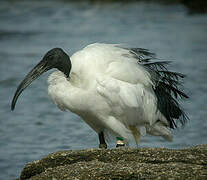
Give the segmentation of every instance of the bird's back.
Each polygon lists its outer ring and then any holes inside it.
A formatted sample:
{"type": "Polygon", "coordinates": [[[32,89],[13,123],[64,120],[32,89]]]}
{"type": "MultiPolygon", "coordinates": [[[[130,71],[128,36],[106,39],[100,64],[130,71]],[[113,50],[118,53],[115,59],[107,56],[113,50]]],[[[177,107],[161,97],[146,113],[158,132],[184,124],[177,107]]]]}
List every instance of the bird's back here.
{"type": "MultiPolygon", "coordinates": [[[[133,57],[129,50],[124,48],[117,44],[106,44],[96,43],[87,46],[83,49],[77,52],[71,57],[72,65],[72,72],[77,76],[85,81],[91,81],[96,78],[96,74],[101,74],[112,77],[119,80],[129,83],[135,84],[139,83],[143,84],[147,86],[153,86],[150,73],[142,66],[137,63],[137,59],[133,57]]],[[[88,86],[91,83],[87,82],[88,86]]]]}

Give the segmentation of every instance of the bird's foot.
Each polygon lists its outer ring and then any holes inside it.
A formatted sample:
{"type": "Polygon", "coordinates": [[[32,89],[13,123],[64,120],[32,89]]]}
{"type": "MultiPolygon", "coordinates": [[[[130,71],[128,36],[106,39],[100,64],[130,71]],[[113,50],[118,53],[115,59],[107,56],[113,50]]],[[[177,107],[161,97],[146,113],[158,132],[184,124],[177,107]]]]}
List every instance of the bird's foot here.
{"type": "Polygon", "coordinates": [[[124,147],[125,145],[123,138],[119,137],[115,138],[117,139],[117,142],[116,147],[124,147]]]}
{"type": "Polygon", "coordinates": [[[118,144],[117,143],[116,148],[121,147],[125,147],[125,144],[118,144]]]}
{"type": "Polygon", "coordinates": [[[103,144],[99,144],[99,148],[103,149],[107,149],[107,144],[105,143],[103,144]]]}

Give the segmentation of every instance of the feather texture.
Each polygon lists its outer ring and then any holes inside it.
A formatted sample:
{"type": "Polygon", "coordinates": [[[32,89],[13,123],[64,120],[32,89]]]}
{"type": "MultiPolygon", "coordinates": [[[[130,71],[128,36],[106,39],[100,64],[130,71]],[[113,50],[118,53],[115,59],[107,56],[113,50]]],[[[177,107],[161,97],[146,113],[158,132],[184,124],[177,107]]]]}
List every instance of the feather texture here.
{"type": "Polygon", "coordinates": [[[51,74],[48,81],[49,85],[48,92],[54,102],[62,109],[68,109],[82,117],[85,122],[98,133],[103,132],[108,132],[112,134],[116,137],[122,137],[126,143],[133,136],[137,144],[140,136],[147,133],[157,136],[161,136],[167,140],[172,141],[172,135],[168,128],[176,128],[178,120],[183,124],[186,122],[187,117],[177,101],[180,97],[184,99],[189,97],[183,91],[179,89],[182,84],[181,80],[185,75],[176,72],[168,71],[167,66],[170,62],[168,61],[158,61],[155,54],[146,49],[140,48],[126,48],[116,44],[104,44],[96,43],[87,46],[83,49],[75,53],[71,58],[72,67],[69,80],[62,73],[58,71],[51,74]]]}
{"type": "Polygon", "coordinates": [[[154,91],[157,97],[157,107],[160,111],[166,118],[169,122],[171,128],[177,128],[177,123],[173,120],[175,119],[179,119],[181,124],[184,125],[188,118],[187,116],[180,106],[177,100],[179,97],[184,99],[185,98],[190,98],[178,88],[182,87],[182,83],[181,79],[185,77],[186,76],[182,74],[177,72],[168,71],[167,67],[166,66],[171,62],[169,61],[158,61],[152,62],[153,60],[157,60],[154,53],[149,52],[147,49],[133,48],[131,48],[130,51],[138,60],[138,63],[144,66],[148,71],[151,75],[155,84],[154,91]],[[143,56],[139,55],[143,53],[143,56]]]}

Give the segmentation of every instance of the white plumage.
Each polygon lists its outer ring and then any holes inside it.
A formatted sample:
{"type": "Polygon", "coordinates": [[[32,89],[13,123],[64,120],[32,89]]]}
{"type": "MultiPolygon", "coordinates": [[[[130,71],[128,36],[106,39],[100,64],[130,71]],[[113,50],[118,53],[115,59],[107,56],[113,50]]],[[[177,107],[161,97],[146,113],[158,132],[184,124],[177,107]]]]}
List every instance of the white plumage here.
{"type": "Polygon", "coordinates": [[[177,102],[170,102],[171,98],[176,99],[177,95],[187,97],[186,95],[177,89],[178,79],[183,76],[178,73],[171,72],[166,70],[164,64],[167,62],[157,63],[150,63],[150,60],[154,58],[154,54],[145,49],[137,48],[124,48],[116,44],[104,44],[96,43],[87,46],[83,49],[77,52],[70,58],[72,66],[68,79],[63,71],[58,70],[52,73],[48,79],[48,94],[56,105],[62,110],[69,110],[77,114],[93,129],[99,134],[102,133],[107,137],[107,133],[112,134],[116,137],[121,137],[126,144],[133,136],[137,144],[141,135],[149,134],[162,137],[169,141],[173,140],[169,128],[177,127],[173,119],[178,119],[183,115],[183,123],[186,117],[184,113],[180,108],[177,102]],[[158,88],[162,89],[165,85],[169,91],[170,99],[164,99],[169,96],[164,93],[165,97],[155,90],[158,88]],[[177,84],[172,82],[169,80],[177,81],[177,84]],[[169,78],[167,81],[163,77],[169,78]],[[169,117],[166,117],[168,112],[169,117]]]}
{"type": "MultiPolygon", "coordinates": [[[[157,100],[153,88],[155,85],[149,72],[137,63],[137,59],[133,57],[129,50],[121,48],[117,45],[111,44],[97,44],[89,45],[82,50],[75,53],[71,58],[72,67],[69,80],[65,78],[65,75],[58,70],[50,75],[48,81],[49,85],[48,90],[49,95],[58,107],[62,110],[68,109],[82,117],[85,122],[89,124],[97,133],[109,131],[116,136],[124,138],[125,141],[128,141],[133,133],[136,133],[136,131],[132,132],[137,127],[137,132],[144,135],[146,132],[155,135],[159,135],[168,140],[172,140],[172,135],[168,128],[169,124],[167,120],[157,108],[157,100]],[[159,118],[160,122],[156,122],[159,118]]],[[[139,138],[139,134],[137,133],[135,137],[139,138]]]]}

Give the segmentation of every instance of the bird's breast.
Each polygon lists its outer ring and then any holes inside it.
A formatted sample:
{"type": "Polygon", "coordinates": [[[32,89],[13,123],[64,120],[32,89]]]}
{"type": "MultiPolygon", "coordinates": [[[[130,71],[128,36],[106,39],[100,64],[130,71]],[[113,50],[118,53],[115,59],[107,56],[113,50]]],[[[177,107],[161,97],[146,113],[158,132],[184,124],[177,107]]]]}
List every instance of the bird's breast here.
{"type": "Polygon", "coordinates": [[[83,82],[79,82],[77,81],[82,81],[77,77],[73,75],[75,74],[71,74],[71,76],[68,80],[64,75],[64,74],[58,71],[56,71],[51,74],[48,79],[48,85],[49,83],[48,90],[48,94],[54,103],[62,110],[68,109],[69,110],[79,115],[80,115],[86,112],[90,114],[93,110],[92,107],[96,107],[93,105],[97,104],[97,98],[96,93],[94,88],[90,87],[89,89],[84,87],[83,88],[84,84],[83,82]]]}

